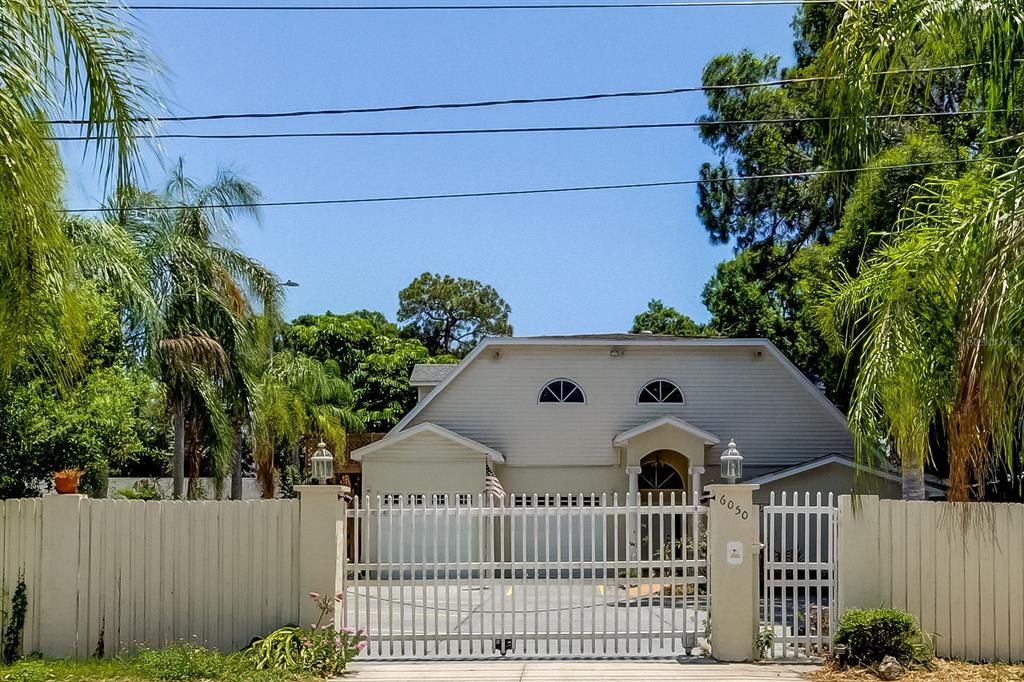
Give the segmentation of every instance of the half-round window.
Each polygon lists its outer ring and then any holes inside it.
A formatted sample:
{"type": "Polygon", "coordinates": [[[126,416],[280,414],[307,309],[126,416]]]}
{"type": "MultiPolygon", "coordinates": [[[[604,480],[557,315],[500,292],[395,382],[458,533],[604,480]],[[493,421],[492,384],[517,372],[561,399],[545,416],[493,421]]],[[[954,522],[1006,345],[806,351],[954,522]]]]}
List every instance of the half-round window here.
{"type": "Polygon", "coordinates": [[[641,390],[638,396],[637,402],[643,404],[678,403],[684,403],[684,398],[682,393],[678,386],[670,381],[658,379],[647,383],[641,390]]]}
{"type": "Polygon", "coordinates": [[[638,487],[642,490],[679,490],[685,488],[682,476],[670,465],[661,461],[659,456],[651,461],[641,463],[641,471],[638,477],[638,487]]]}
{"type": "Polygon", "coordinates": [[[585,403],[585,397],[583,392],[579,385],[572,381],[567,379],[558,379],[551,381],[542,388],[539,397],[539,403],[585,403]]]}

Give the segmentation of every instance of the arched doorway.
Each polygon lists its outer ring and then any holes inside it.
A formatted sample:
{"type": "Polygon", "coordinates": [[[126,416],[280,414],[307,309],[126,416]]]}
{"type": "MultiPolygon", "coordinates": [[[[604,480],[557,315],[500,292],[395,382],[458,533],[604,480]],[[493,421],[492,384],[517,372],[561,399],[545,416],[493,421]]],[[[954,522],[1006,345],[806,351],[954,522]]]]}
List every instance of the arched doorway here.
{"type": "Polygon", "coordinates": [[[656,503],[660,494],[668,504],[670,494],[675,493],[677,503],[681,501],[680,494],[689,491],[688,471],[689,467],[688,458],[680,453],[673,450],[662,449],[651,452],[640,460],[640,471],[637,482],[642,504],[646,504],[648,499],[656,503]]]}
{"type": "MultiPolygon", "coordinates": [[[[688,486],[688,458],[677,451],[665,449],[658,449],[641,458],[637,482],[640,505],[682,505],[688,486]]],[[[639,546],[641,556],[663,556],[669,553],[679,554],[685,533],[683,525],[686,521],[681,514],[641,516],[639,546]]]]}

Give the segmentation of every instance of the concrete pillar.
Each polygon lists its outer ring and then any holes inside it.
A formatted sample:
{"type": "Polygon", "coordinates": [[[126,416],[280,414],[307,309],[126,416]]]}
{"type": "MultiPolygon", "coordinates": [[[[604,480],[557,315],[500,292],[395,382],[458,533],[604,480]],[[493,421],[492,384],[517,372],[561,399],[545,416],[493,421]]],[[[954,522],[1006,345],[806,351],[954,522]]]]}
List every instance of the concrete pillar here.
{"type": "Polygon", "coordinates": [[[46,658],[73,657],[76,652],[78,623],[80,526],[84,495],[44,495],[42,500],[41,556],[40,595],[27,595],[31,603],[39,610],[39,649],[46,658]]]}
{"type": "Polygon", "coordinates": [[[838,574],[837,620],[843,611],[850,608],[875,608],[883,605],[884,596],[880,586],[879,513],[879,497],[872,495],[859,496],[855,501],[851,495],[843,495],[839,497],[836,558],[838,574]]]}
{"type": "Polygon", "coordinates": [[[302,485],[295,488],[299,495],[300,502],[299,517],[299,585],[298,602],[299,626],[307,627],[315,622],[319,616],[319,609],[308,595],[313,592],[323,595],[333,595],[344,590],[343,578],[346,544],[345,503],[341,499],[342,495],[349,492],[349,487],[334,485],[302,485]]]}
{"type": "Polygon", "coordinates": [[[753,642],[758,629],[759,598],[758,573],[760,547],[757,509],[753,502],[753,492],[760,487],[755,484],[715,484],[705,487],[711,496],[709,503],[708,551],[711,610],[711,645],[713,658],[724,661],[748,661],[754,659],[753,642]]]}

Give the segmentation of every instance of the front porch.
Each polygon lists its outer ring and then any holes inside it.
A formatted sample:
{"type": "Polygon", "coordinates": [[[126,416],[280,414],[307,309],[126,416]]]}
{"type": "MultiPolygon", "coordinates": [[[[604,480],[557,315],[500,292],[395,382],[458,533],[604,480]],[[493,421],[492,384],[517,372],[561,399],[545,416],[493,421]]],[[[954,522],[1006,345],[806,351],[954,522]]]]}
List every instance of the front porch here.
{"type": "Polygon", "coordinates": [[[680,418],[672,416],[663,416],[618,434],[613,440],[614,447],[618,449],[625,463],[627,478],[627,488],[630,499],[639,499],[641,504],[660,495],[683,494],[692,503],[700,499],[705,471],[706,448],[721,443],[718,436],[693,425],[680,418]]]}

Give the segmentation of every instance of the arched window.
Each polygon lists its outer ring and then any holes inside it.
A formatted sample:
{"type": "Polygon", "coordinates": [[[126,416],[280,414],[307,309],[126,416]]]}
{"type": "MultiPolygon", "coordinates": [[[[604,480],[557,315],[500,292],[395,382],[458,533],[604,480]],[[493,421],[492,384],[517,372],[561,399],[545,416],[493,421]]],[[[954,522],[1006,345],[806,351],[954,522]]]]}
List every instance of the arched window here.
{"type": "Polygon", "coordinates": [[[640,391],[637,402],[643,404],[674,403],[684,403],[684,398],[682,393],[678,386],[670,381],[658,379],[647,383],[640,391]]]}
{"type": "Polygon", "coordinates": [[[585,403],[585,397],[583,392],[579,385],[572,381],[567,379],[557,379],[549,382],[542,388],[538,399],[540,403],[585,403]]]}
{"type": "Polygon", "coordinates": [[[682,476],[670,465],[661,461],[660,456],[655,456],[652,460],[641,463],[641,471],[638,477],[638,487],[643,490],[678,490],[684,487],[682,476]]]}

